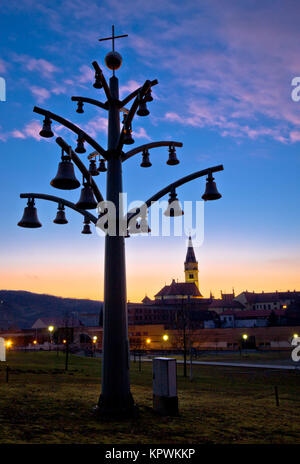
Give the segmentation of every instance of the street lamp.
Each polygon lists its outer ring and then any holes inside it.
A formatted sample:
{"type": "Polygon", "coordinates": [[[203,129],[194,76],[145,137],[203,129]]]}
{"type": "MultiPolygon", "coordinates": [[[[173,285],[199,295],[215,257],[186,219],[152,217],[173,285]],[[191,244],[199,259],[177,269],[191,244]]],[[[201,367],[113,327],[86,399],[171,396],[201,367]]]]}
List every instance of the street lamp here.
{"type": "Polygon", "coordinates": [[[169,336],[166,334],[164,334],[162,338],[163,338],[164,341],[168,341],[169,340],[169,336]]]}
{"type": "MultiPolygon", "coordinates": [[[[66,206],[84,216],[84,234],[90,234],[90,223],[96,224],[99,219],[88,211],[104,200],[92,174],[96,174],[93,163],[90,172],[77,155],[86,152],[85,144],[89,144],[95,151],[88,156],[88,160],[100,158],[99,172],[106,172],[106,201],[114,203],[116,218],[123,217],[127,226],[132,218],[136,216],[136,211],[129,211],[124,215],[123,206],[119,204],[119,195],[123,193],[122,178],[122,164],[136,154],[143,153],[142,167],[150,167],[149,150],[158,147],[167,147],[169,151],[168,165],[172,166],[179,163],[174,149],[182,146],[182,142],[170,141],[151,142],[124,152],[124,145],[134,143],[132,136],[132,122],[135,114],[144,118],[149,112],[146,103],[152,102],[151,88],[158,84],[157,80],[146,80],[144,84],[123,99],[119,100],[119,82],[114,72],[122,65],[122,56],[114,50],[115,39],[127,36],[115,36],[113,26],[112,37],[99,40],[112,40],[112,51],[105,56],[106,66],[113,72],[108,84],[97,61],[92,62],[95,73],[94,89],[103,89],[106,97],[105,102],[85,97],[75,96],[71,98],[77,105],[77,113],[83,113],[83,103],[89,103],[108,112],[108,142],[106,150],[86,132],[73,123],[58,115],[36,106],[33,111],[45,117],[40,135],[47,138],[53,136],[51,125],[54,120],[77,135],[77,145],[75,151],[59,136],[56,141],[63,151],[56,177],[51,181],[51,185],[62,190],[70,190],[79,187],[74,170],[73,163],[83,175],[83,185],[79,202],[75,204],[57,196],[35,193],[20,194],[20,198],[28,198],[28,205],[19,226],[33,228],[41,226],[34,205],[35,198],[58,203],[60,214],[56,219],[61,220],[59,224],[65,223],[61,207],[66,206]],[[122,129],[120,129],[120,112],[123,113],[122,129]],[[133,100],[131,107],[128,111],[125,106],[133,100]]],[[[128,334],[124,232],[118,230],[113,235],[107,229],[105,240],[103,343],[102,374],[102,390],[97,409],[99,416],[124,417],[133,415],[135,411],[134,402],[130,391],[129,370],[129,351],[128,334]]],[[[204,176],[208,176],[204,201],[221,198],[212,179],[212,173],[223,171],[223,166],[219,165],[195,172],[176,181],[163,188],[145,202],[147,208],[164,196],[170,194],[169,211],[170,216],[181,214],[175,189],[188,182],[204,176]]]]}
{"type": "Polygon", "coordinates": [[[246,340],[248,339],[248,335],[247,334],[243,334],[242,336],[243,340],[247,341],[246,340]]]}

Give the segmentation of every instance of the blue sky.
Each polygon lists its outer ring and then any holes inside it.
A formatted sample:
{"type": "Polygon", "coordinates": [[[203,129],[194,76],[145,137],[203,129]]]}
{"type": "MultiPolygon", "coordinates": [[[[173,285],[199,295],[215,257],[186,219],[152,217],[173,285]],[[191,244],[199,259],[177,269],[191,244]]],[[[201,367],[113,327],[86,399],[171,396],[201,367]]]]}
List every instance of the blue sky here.
{"type": "MultiPolygon", "coordinates": [[[[148,118],[136,118],[133,127],[136,146],[150,141],[174,139],[183,142],[183,148],[176,151],[181,163],[173,168],[166,165],[167,149],[156,149],[151,152],[152,168],[140,169],[140,157],[134,157],[124,165],[124,187],[130,200],[147,198],[172,180],[196,170],[223,163],[225,171],[216,175],[217,185],[223,196],[222,200],[205,205],[205,238],[203,246],[195,250],[199,262],[202,293],[236,290],[258,290],[293,289],[299,283],[299,180],[300,104],[291,100],[291,79],[300,74],[298,42],[300,38],[298,21],[300,7],[298,1],[227,1],[225,10],[220,1],[154,2],[129,1],[125,4],[117,1],[90,2],[62,0],[53,2],[13,1],[1,7],[1,35],[0,75],[7,80],[7,102],[0,102],[1,210],[3,219],[0,235],[1,259],[1,288],[23,289],[77,297],[102,298],[104,241],[95,234],[91,237],[80,234],[82,221],[76,214],[68,211],[69,224],[62,228],[52,223],[56,206],[42,201],[37,202],[39,215],[44,227],[38,230],[27,230],[15,227],[26,204],[18,198],[21,192],[59,193],[48,184],[56,172],[60,152],[53,139],[40,139],[38,133],[42,118],[32,112],[34,104],[49,109],[66,117],[84,128],[105,147],[106,143],[106,113],[86,105],[84,115],[77,114],[70,96],[79,95],[105,100],[102,91],[94,89],[91,62],[97,59],[107,78],[111,75],[104,65],[104,56],[110,48],[109,42],[99,43],[97,39],[110,34],[113,23],[118,34],[128,33],[129,37],[118,41],[116,47],[123,57],[123,64],[118,73],[121,95],[125,95],[148,79],[158,79],[148,118]]],[[[163,284],[173,278],[183,279],[183,264],[186,243],[184,238],[150,238],[132,238],[127,242],[128,298],[132,300],[156,293],[163,284]]],[[[204,187],[203,180],[196,180],[177,191],[181,200],[200,200],[204,187]]],[[[55,123],[54,131],[74,146],[75,136],[55,123]]],[[[80,193],[76,191],[66,193],[65,197],[76,202],[80,193]]],[[[105,178],[98,176],[100,188],[105,193],[105,178]]]]}

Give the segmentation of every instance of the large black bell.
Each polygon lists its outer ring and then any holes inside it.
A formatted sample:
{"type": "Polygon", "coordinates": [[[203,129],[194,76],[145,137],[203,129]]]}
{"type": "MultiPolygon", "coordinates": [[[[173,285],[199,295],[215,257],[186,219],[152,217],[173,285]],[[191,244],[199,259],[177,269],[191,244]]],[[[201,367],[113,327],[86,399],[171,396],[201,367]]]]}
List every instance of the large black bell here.
{"type": "Polygon", "coordinates": [[[169,165],[175,165],[179,164],[179,160],[177,159],[175,147],[174,146],[170,146],[169,149],[169,157],[167,162],[165,162],[169,165]]]}
{"type": "Polygon", "coordinates": [[[143,151],[142,160],[142,164],[141,162],[140,166],[145,168],[153,166],[152,165],[151,161],[150,163],[149,155],[149,151],[147,149],[143,151]]]}
{"type": "Polygon", "coordinates": [[[205,193],[202,195],[202,199],[206,201],[215,200],[219,199],[223,196],[218,192],[216,185],[215,181],[214,183],[214,178],[210,172],[207,178],[205,193]]]}
{"type": "Polygon", "coordinates": [[[43,126],[39,134],[42,137],[49,138],[53,137],[54,134],[51,129],[51,123],[52,123],[51,119],[47,116],[46,116],[43,122],[43,126]]]}
{"type": "Polygon", "coordinates": [[[70,190],[78,188],[80,184],[75,175],[74,166],[69,156],[62,156],[62,160],[59,164],[57,173],[55,177],[51,180],[50,185],[56,188],[66,190],[70,190]]]}
{"type": "Polygon", "coordinates": [[[127,145],[133,144],[134,143],[134,139],[132,138],[131,131],[132,133],[131,128],[125,128],[124,131],[123,143],[127,145]]]}
{"type": "Polygon", "coordinates": [[[184,214],[184,213],[181,207],[178,198],[177,200],[177,195],[175,191],[171,191],[170,194],[170,196],[168,200],[168,206],[165,212],[164,213],[165,216],[174,217],[180,216],[184,214]]]}
{"type": "Polygon", "coordinates": [[[91,176],[98,176],[99,174],[99,172],[96,166],[96,161],[97,160],[93,159],[91,161],[90,159],[89,172],[91,176]]]}
{"type": "Polygon", "coordinates": [[[22,219],[18,222],[18,226],[26,228],[38,228],[42,226],[42,225],[39,220],[37,214],[37,210],[34,205],[34,199],[28,199],[28,201],[27,205],[24,209],[24,211],[22,219]]]}
{"type": "Polygon", "coordinates": [[[93,85],[93,87],[97,89],[101,89],[103,86],[100,78],[100,74],[99,73],[95,73],[95,81],[93,85]]]}
{"type": "Polygon", "coordinates": [[[82,232],[80,233],[85,234],[92,234],[90,227],[90,222],[86,217],[84,221],[84,226],[82,232]]]}
{"type": "Polygon", "coordinates": [[[76,203],[76,207],[80,209],[94,209],[97,207],[97,203],[95,199],[91,185],[84,183],[84,187],[81,189],[81,193],[79,201],[76,203]]]}
{"type": "Polygon", "coordinates": [[[139,109],[137,111],[137,115],[142,116],[146,116],[150,114],[150,113],[147,107],[146,101],[145,100],[143,101],[139,104],[139,109]]]}
{"type": "Polygon", "coordinates": [[[59,205],[58,210],[56,216],[56,218],[52,221],[56,224],[67,224],[68,222],[65,215],[64,207],[63,205],[59,205]]]}
{"type": "Polygon", "coordinates": [[[75,148],[75,152],[81,154],[85,153],[86,151],[85,147],[84,146],[84,140],[82,136],[80,135],[79,134],[77,141],[77,147],[75,148]]]}
{"type": "Polygon", "coordinates": [[[105,160],[104,159],[100,159],[98,170],[100,172],[106,172],[107,170],[105,163],[105,160]]]}

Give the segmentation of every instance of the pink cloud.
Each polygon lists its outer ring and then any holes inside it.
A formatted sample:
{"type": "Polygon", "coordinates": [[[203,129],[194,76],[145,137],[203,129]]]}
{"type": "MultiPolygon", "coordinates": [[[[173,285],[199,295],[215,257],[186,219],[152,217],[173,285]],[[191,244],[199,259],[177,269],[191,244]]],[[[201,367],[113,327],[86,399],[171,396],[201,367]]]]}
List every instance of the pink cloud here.
{"type": "Polygon", "coordinates": [[[26,124],[22,130],[13,130],[10,135],[14,138],[21,138],[23,139],[32,137],[33,138],[39,141],[40,141],[41,137],[39,135],[40,129],[41,131],[41,126],[40,122],[36,120],[33,120],[26,124]]]}
{"type": "Polygon", "coordinates": [[[35,86],[31,86],[30,89],[31,93],[36,97],[38,103],[42,103],[51,96],[51,92],[46,89],[41,87],[35,86]]]}
{"type": "Polygon", "coordinates": [[[133,137],[139,139],[139,138],[143,138],[147,140],[151,140],[151,137],[147,134],[146,130],[142,127],[134,131],[133,132],[133,137]]]}
{"type": "Polygon", "coordinates": [[[22,64],[28,71],[34,71],[38,72],[45,77],[50,77],[55,73],[59,71],[59,68],[58,68],[50,62],[42,58],[37,59],[33,57],[31,57],[27,55],[14,55],[14,61],[15,61],[22,64]]]}

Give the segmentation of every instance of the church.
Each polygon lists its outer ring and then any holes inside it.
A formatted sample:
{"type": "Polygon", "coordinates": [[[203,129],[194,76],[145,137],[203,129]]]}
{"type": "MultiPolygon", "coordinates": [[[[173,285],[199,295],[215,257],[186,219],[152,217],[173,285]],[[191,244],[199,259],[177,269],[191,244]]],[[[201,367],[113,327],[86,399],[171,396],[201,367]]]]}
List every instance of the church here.
{"type": "Polygon", "coordinates": [[[155,296],[155,301],[172,301],[176,300],[202,298],[202,296],[199,290],[199,276],[198,263],[196,259],[191,237],[189,237],[188,246],[186,257],[184,264],[185,282],[177,282],[173,279],[170,285],[164,286],[155,296]]]}
{"type": "Polygon", "coordinates": [[[176,282],[174,278],[169,285],[166,285],[155,295],[153,300],[146,296],[141,303],[128,303],[128,322],[130,325],[155,324],[164,324],[170,327],[174,326],[178,312],[182,309],[183,305],[189,308],[191,320],[194,320],[196,325],[201,327],[201,322],[212,320],[213,321],[215,313],[208,310],[212,300],[211,298],[204,298],[199,289],[199,271],[191,237],[189,237],[188,244],[184,266],[185,282],[176,282]]]}

